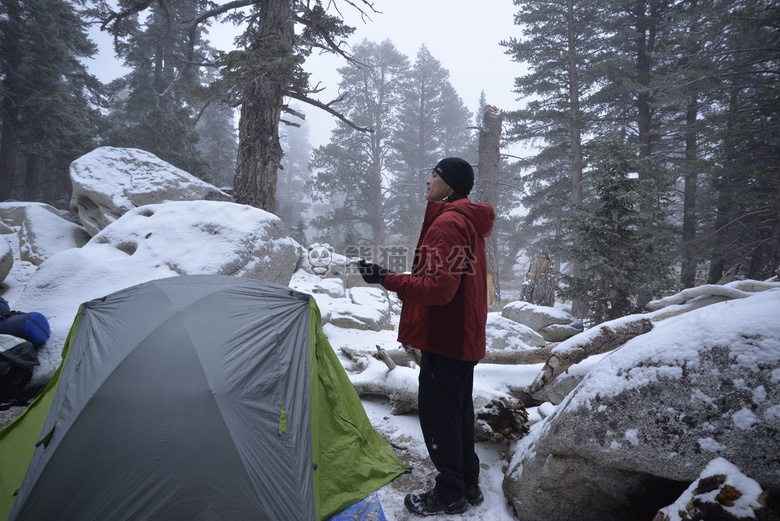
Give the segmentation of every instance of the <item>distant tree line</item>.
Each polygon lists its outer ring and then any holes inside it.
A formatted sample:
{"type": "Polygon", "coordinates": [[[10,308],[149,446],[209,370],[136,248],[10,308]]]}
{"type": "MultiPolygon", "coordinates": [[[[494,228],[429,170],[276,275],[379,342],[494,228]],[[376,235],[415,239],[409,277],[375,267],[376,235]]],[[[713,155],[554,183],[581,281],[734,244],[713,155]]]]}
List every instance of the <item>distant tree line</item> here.
{"type": "MultiPolygon", "coordinates": [[[[389,42],[361,42],[347,52],[344,41],[353,31],[319,1],[241,0],[226,2],[163,0],[0,0],[0,198],[42,201],[64,207],[70,197],[68,163],[98,146],[139,147],[220,186],[231,186],[237,201],[281,214],[300,240],[307,238],[305,211],[312,211],[319,238],[338,246],[412,245],[422,216],[424,181],[438,158],[457,153],[478,166],[476,135],[486,99],[472,115],[449,82],[448,71],[422,46],[412,61],[389,42]],[[315,100],[303,62],[313,51],[336,53],[345,58],[339,97],[328,103],[315,100]],[[291,101],[331,112],[339,121],[328,144],[313,151],[313,177],[308,180],[308,155],[294,151],[309,144],[294,132],[303,113],[291,101]],[[128,74],[104,86],[83,64],[98,51],[87,35],[93,23],[110,33],[128,74]],[[225,53],[209,46],[207,31],[215,23],[234,23],[244,28],[235,50],[225,53]]],[[[676,288],[716,281],[738,263],[744,276],[761,279],[770,276],[780,261],[780,7],[773,0],[515,0],[520,36],[502,41],[507,53],[528,70],[514,82],[524,108],[505,114],[507,142],[527,143],[532,153],[523,159],[504,157],[496,228],[506,276],[525,259],[540,254],[550,257],[560,278],[560,297],[572,300],[575,314],[601,320],[636,311],[650,298],[676,288]]],[[[373,13],[372,2],[337,0],[352,9],[373,13]]]]}
{"type": "Polygon", "coordinates": [[[345,115],[359,126],[373,129],[369,134],[340,122],[332,132],[330,142],[314,151],[312,165],[315,174],[311,182],[315,200],[328,202],[328,208],[313,223],[335,248],[366,247],[375,254],[383,247],[413,247],[423,216],[425,182],[438,160],[448,155],[459,155],[476,164],[476,143],[470,130],[472,115],[449,81],[449,74],[423,44],[413,63],[388,40],[378,43],[364,41],[354,47],[354,63],[338,70],[342,77],[339,87],[344,96],[342,107],[345,115]]]}
{"type": "MultiPolygon", "coordinates": [[[[223,186],[231,185],[235,169],[237,143],[233,109],[216,96],[210,84],[214,74],[202,69],[187,67],[184,60],[190,36],[186,27],[171,20],[192,18],[207,2],[176,2],[164,9],[155,2],[142,24],[137,17],[128,21],[116,35],[115,54],[130,72],[106,86],[88,72],[83,60],[93,57],[98,50],[88,37],[90,22],[96,22],[97,10],[77,10],[81,3],[58,0],[38,0],[31,2],[0,0],[0,94],[2,98],[2,140],[0,144],[0,200],[13,199],[44,201],[63,208],[67,206],[71,190],[68,173],[69,162],[99,146],[133,147],[146,150],[194,175],[223,186]]],[[[205,54],[216,53],[195,33],[199,51],[205,54]]]]}
{"type": "MultiPolygon", "coordinates": [[[[297,2],[286,0],[237,0],[220,4],[205,0],[35,0],[0,0],[0,94],[3,106],[0,151],[0,200],[16,197],[64,203],[69,194],[67,164],[95,146],[138,146],[200,177],[222,184],[230,178],[236,202],[275,211],[277,175],[283,156],[278,128],[281,122],[296,124],[287,100],[309,104],[341,117],[331,105],[315,99],[302,63],[314,50],[347,56],[344,40],[354,29],[344,24],[340,17],[329,14],[320,0],[297,2]],[[131,72],[106,87],[88,72],[82,61],[95,55],[96,49],[88,38],[88,28],[95,23],[114,37],[114,50],[131,72]],[[243,27],[236,50],[224,53],[210,47],[204,37],[213,23],[230,23],[243,27]],[[233,111],[237,106],[239,111],[237,143],[234,130],[233,111]]],[[[369,0],[343,0],[344,5],[363,14],[374,11],[369,0]]],[[[331,12],[338,12],[338,2],[328,2],[331,12]]]]}
{"type": "Polygon", "coordinates": [[[516,92],[530,100],[524,108],[507,115],[512,139],[536,144],[538,152],[516,164],[517,201],[527,210],[518,247],[530,255],[541,252],[551,255],[563,276],[562,294],[581,305],[577,313],[602,319],[625,315],[665,289],[717,282],[729,268],[740,263],[742,276],[759,279],[771,277],[780,260],[780,4],[771,0],[609,0],[577,1],[515,0],[521,36],[502,42],[513,59],[529,66],[528,73],[515,79],[516,92]]]}

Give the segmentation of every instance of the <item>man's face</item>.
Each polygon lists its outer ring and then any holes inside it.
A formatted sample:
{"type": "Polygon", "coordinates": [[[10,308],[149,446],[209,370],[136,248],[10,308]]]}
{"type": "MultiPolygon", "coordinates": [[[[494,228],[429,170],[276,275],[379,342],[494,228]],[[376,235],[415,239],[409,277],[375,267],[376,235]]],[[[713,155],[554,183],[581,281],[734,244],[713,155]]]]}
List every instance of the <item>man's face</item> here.
{"type": "Polygon", "coordinates": [[[440,201],[451,195],[455,191],[438,175],[437,171],[433,171],[430,178],[426,182],[425,198],[429,201],[440,201]]]}

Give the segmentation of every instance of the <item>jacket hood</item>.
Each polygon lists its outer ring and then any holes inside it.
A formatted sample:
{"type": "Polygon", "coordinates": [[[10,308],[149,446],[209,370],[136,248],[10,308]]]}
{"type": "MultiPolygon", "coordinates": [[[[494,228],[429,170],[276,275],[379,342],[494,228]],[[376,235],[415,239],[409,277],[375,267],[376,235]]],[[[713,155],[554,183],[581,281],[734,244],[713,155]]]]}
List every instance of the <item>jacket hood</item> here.
{"type": "Polygon", "coordinates": [[[472,203],[468,198],[463,198],[450,203],[433,201],[429,202],[426,209],[425,222],[429,223],[434,219],[440,215],[449,212],[455,212],[467,218],[473,225],[476,231],[483,237],[489,236],[492,230],[495,217],[495,213],[493,207],[487,203],[472,203]]]}

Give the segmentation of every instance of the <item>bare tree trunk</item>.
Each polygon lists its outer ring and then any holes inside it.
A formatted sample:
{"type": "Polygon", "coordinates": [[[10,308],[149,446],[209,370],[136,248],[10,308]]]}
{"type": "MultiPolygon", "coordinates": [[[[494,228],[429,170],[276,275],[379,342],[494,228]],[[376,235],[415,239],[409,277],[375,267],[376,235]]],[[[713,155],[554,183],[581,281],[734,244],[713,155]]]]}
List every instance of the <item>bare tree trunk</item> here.
{"type": "MultiPolygon", "coordinates": [[[[568,71],[569,91],[571,103],[570,110],[570,134],[572,154],[570,168],[572,184],[572,206],[576,209],[582,208],[583,202],[582,175],[582,150],[579,93],[579,77],[575,58],[577,54],[574,12],[574,0],[567,0],[568,51],[568,71]]],[[[582,298],[573,298],[571,311],[573,316],[580,318],[586,317],[588,311],[588,305],[582,298]]],[[[575,259],[572,263],[572,275],[575,279],[581,277],[583,269],[582,262],[575,259]]],[[[575,233],[574,240],[574,246],[578,249],[580,242],[580,237],[575,233]]]]}
{"type": "Polygon", "coordinates": [[[372,225],[372,229],[374,240],[375,251],[379,252],[379,248],[385,246],[384,206],[384,202],[382,190],[382,153],[379,133],[374,133],[371,138],[372,147],[373,181],[376,185],[376,189],[374,195],[374,212],[372,225]]]}
{"type": "MultiPolygon", "coordinates": [[[[729,219],[731,200],[731,176],[727,169],[717,181],[717,210],[714,227],[715,245],[723,245],[729,229],[729,219]]],[[[716,246],[716,250],[712,252],[707,280],[707,284],[715,284],[723,275],[727,260],[720,246],[716,246]]],[[[730,116],[727,122],[728,134],[730,134],[733,127],[734,115],[739,108],[739,88],[732,88],[730,92],[728,112],[730,116]]],[[[727,150],[726,156],[733,157],[734,144],[730,140],[725,143],[727,150]]]]}
{"type": "Polygon", "coordinates": [[[25,201],[36,201],[38,196],[38,192],[40,184],[40,169],[41,161],[39,156],[34,154],[29,154],[26,160],[25,183],[25,201]]]}
{"type": "MultiPolygon", "coordinates": [[[[684,180],[682,240],[681,284],[685,288],[695,287],[698,255],[696,246],[694,242],[696,237],[696,200],[698,169],[697,163],[698,155],[697,122],[699,109],[698,96],[698,90],[694,85],[690,90],[688,102],[686,109],[684,180]]],[[[690,46],[689,55],[694,56],[698,55],[699,47],[695,42],[694,38],[688,40],[690,46]]],[[[698,24],[694,21],[691,26],[690,36],[698,34],[698,24]]],[[[692,0],[691,7],[697,8],[697,0],[692,0]]]]}
{"type": "Polygon", "coordinates": [[[522,301],[542,306],[553,307],[555,302],[555,296],[556,278],[554,274],[550,257],[546,252],[540,252],[532,259],[523,284],[522,301]]]}
{"type": "MultiPolygon", "coordinates": [[[[650,158],[652,154],[652,96],[650,87],[652,78],[653,62],[657,29],[655,20],[658,14],[659,4],[652,0],[647,6],[642,2],[638,3],[636,15],[637,24],[635,33],[637,50],[636,65],[636,76],[639,90],[635,101],[638,111],[637,127],[638,125],[639,156],[643,159],[650,158]]],[[[640,290],[636,300],[637,306],[641,307],[651,300],[652,296],[645,290],[640,290]]],[[[646,181],[650,174],[647,168],[640,168],[639,177],[641,181],[646,181]]],[[[648,213],[651,209],[642,203],[639,210],[644,213],[648,213]]]]}
{"type": "Polygon", "coordinates": [[[695,211],[696,201],[697,169],[696,163],[697,157],[697,144],[695,128],[698,112],[698,105],[697,94],[693,92],[689,101],[686,116],[686,138],[684,190],[682,239],[683,253],[681,267],[681,282],[684,288],[689,288],[695,286],[696,264],[696,247],[694,243],[696,232],[696,215],[695,211]]]}
{"type": "Polygon", "coordinates": [[[2,138],[0,142],[0,201],[6,200],[10,197],[15,175],[16,167],[17,144],[15,131],[8,109],[13,107],[13,103],[8,98],[4,104],[2,127],[2,138]]]}
{"type": "MultiPolygon", "coordinates": [[[[484,110],[482,126],[479,133],[479,163],[476,196],[477,202],[486,202],[496,207],[498,202],[498,186],[500,163],[500,142],[503,119],[504,117],[500,110],[493,106],[487,105],[484,110]]],[[[500,309],[499,259],[496,234],[494,232],[486,241],[486,247],[488,274],[488,302],[490,312],[500,309]]]]}
{"type": "MultiPolygon", "coordinates": [[[[234,195],[236,202],[256,207],[273,213],[275,209],[275,196],[278,171],[283,155],[278,132],[284,93],[291,81],[293,71],[283,72],[286,67],[271,64],[269,68],[256,71],[254,77],[244,86],[239,126],[239,145],[236,174],[234,180],[234,195]]],[[[294,37],[294,20],[290,0],[270,0],[263,3],[257,23],[256,38],[251,45],[252,51],[273,56],[277,60],[288,60],[292,56],[294,37]],[[279,56],[281,50],[290,54],[279,56]]]]}

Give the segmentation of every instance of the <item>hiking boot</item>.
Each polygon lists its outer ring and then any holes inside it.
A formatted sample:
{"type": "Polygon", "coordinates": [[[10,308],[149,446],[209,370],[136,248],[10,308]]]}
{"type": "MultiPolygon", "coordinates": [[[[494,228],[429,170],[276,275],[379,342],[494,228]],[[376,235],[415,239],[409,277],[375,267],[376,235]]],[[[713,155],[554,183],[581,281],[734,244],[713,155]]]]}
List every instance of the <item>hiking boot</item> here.
{"type": "Polygon", "coordinates": [[[427,492],[411,494],[407,494],[404,501],[406,508],[411,512],[423,516],[429,516],[439,514],[459,514],[465,512],[468,508],[468,504],[465,498],[461,498],[453,503],[446,504],[439,500],[432,490],[427,492]]]}
{"type": "Polygon", "coordinates": [[[465,498],[468,503],[473,506],[478,505],[484,501],[484,497],[479,486],[475,485],[470,487],[466,487],[465,492],[465,498]]]}

